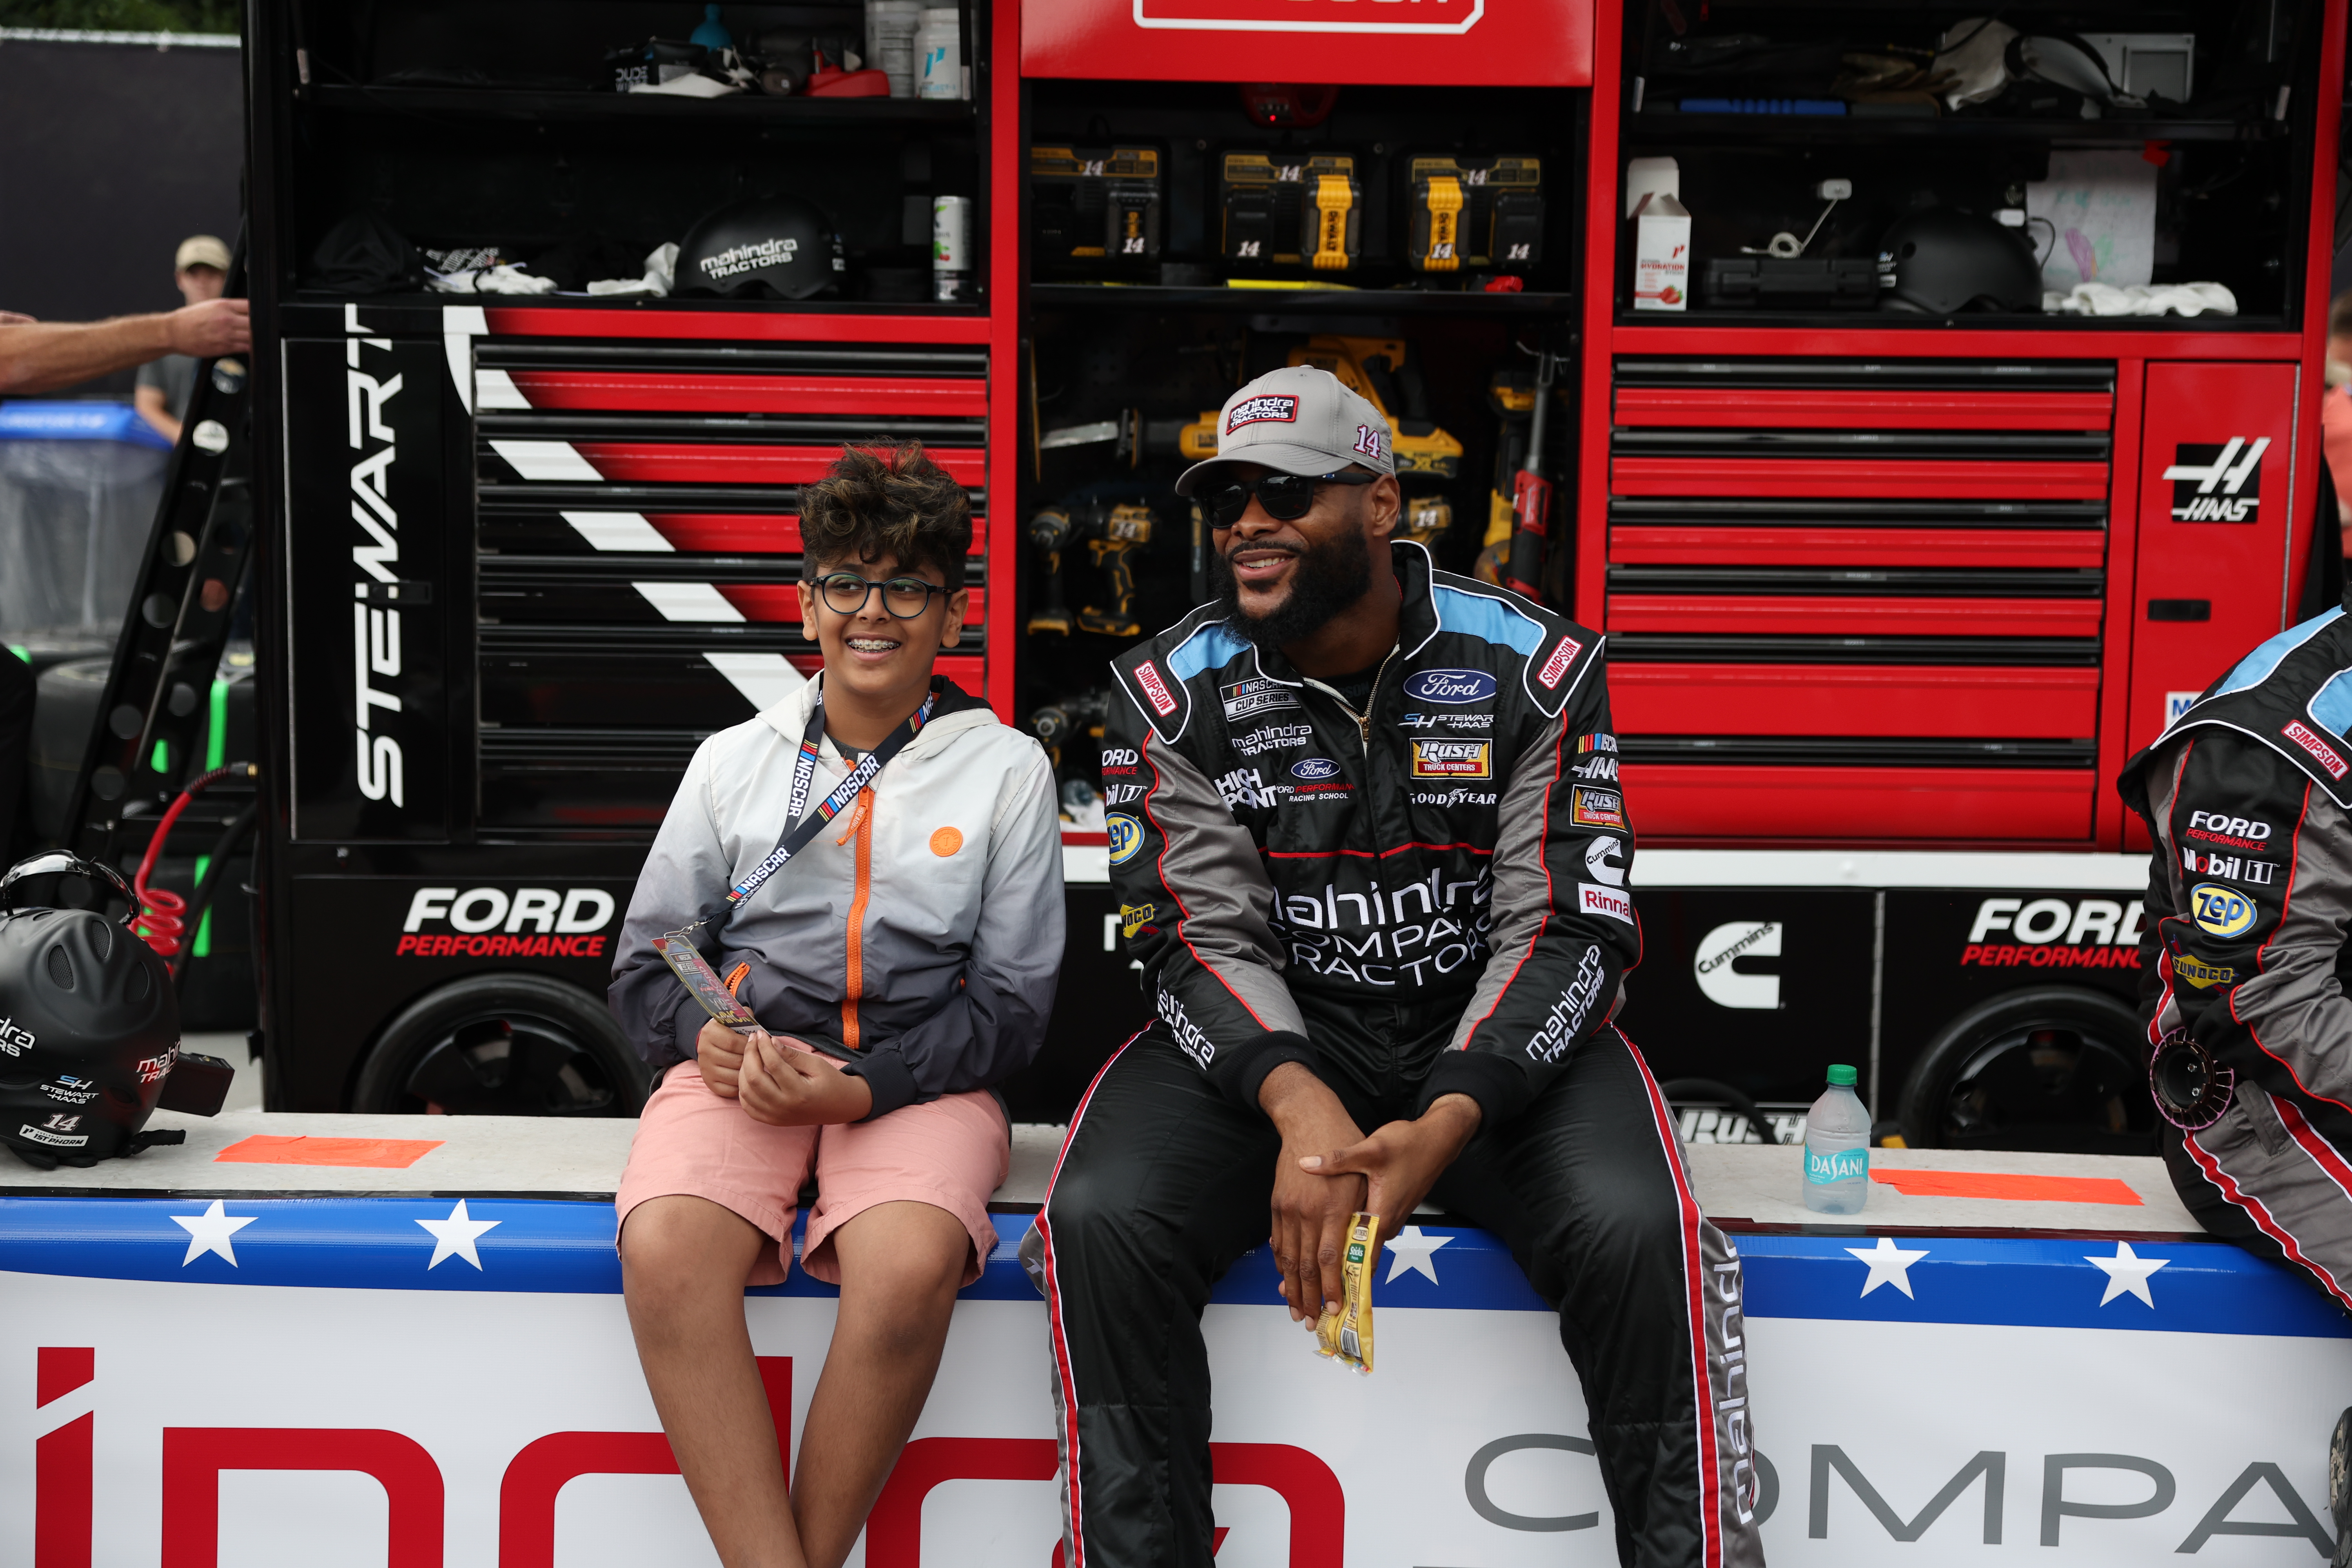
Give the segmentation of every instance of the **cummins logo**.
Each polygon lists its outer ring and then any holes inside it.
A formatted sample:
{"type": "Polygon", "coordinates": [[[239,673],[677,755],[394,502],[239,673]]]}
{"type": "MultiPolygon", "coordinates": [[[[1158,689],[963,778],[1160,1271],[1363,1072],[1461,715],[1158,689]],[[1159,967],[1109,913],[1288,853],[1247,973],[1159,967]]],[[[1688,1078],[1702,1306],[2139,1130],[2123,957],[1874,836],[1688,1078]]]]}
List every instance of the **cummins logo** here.
{"type": "Polygon", "coordinates": [[[2260,462],[2272,439],[2232,437],[2223,445],[2177,443],[2175,461],[2165,470],[2162,478],[2173,481],[2172,519],[2188,522],[2253,522],[2259,503],[2260,462]]]}
{"type": "Polygon", "coordinates": [[[1782,951],[1782,927],[1780,922],[1749,921],[1721,924],[1710,931],[1698,944],[1694,960],[1694,974],[1703,994],[1721,1006],[1743,1009],[1775,1009],[1780,1005],[1780,978],[1778,974],[1740,973],[1734,968],[1735,961],[1748,957],[1779,957],[1782,951]]]}

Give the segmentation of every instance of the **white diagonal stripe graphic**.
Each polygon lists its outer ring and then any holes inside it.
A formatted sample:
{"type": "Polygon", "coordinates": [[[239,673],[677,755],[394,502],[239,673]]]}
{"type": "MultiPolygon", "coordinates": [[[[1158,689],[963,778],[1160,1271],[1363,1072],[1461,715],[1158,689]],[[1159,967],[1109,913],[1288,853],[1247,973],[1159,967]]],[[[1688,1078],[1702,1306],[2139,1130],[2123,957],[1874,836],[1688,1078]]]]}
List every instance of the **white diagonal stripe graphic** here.
{"type": "Polygon", "coordinates": [[[601,552],[675,552],[675,547],[641,514],[631,512],[562,511],[562,516],[588,544],[601,552]]]}
{"type": "Polygon", "coordinates": [[[709,583],[680,583],[638,582],[632,585],[670,622],[742,623],[746,617],[709,583]]]}

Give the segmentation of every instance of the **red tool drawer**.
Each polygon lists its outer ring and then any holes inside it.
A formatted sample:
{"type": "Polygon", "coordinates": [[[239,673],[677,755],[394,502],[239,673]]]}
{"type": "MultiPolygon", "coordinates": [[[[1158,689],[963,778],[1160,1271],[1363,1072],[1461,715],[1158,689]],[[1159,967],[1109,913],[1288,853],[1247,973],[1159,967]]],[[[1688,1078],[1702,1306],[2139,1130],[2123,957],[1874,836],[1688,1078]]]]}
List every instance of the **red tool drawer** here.
{"type": "MultiPolygon", "coordinates": [[[[821,480],[841,454],[836,447],[814,447],[583,441],[571,444],[580,458],[602,479],[622,483],[800,484],[821,480]]],[[[985,453],[982,450],[931,447],[928,454],[941,469],[967,487],[984,483],[985,453]]]]}
{"type": "Polygon", "coordinates": [[[986,413],[986,381],[928,377],[646,374],[542,370],[479,373],[503,375],[526,405],[534,410],[688,411],[696,412],[830,415],[899,415],[939,417],[983,417],[986,413]]]}
{"type": "Polygon", "coordinates": [[[2097,777],[2091,769],[1704,766],[1627,763],[1621,769],[1635,826],[1645,844],[1682,838],[1851,842],[1856,840],[2088,841],[2097,777]]]}
{"type": "Polygon", "coordinates": [[[1612,719],[1619,734],[1766,735],[1860,735],[1881,730],[1912,736],[2076,739],[2096,736],[2099,674],[2095,668],[1981,668],[1735,664],[1612,664],[1608,671],[1612,719]]]}
{"type": "Polygon", "coordinates": [[[2103,607],[2097,599],[2005,599],[1812,596],[1634,595],[1612,594],[1608,599],[1608,629],[1612,632],[1719,634],[1746,636],[1834,634],[1996,637],[2096,637],[2103,607]]]}
{"type": "Polygon", "coordinates": [[[1673,564],[1732,564],[2062,568],[2097,568],[2104,564],[2106,537],[2098,530],[2057,530],[1806,526],[1620,526],[1611,529],[1609,551],[1612,563],[1673,564]]]}
{"type": "Polygon", "coordinates": [[[1619,458],[1611,462],[1611,491],[1624,496],[1787,497],[2104,500],[2109,491],[2106,463],[1952,459],[1891,460],[1818,458],[1619,458]]]}
{"type": "Polygon", "coordinates": [[[2106,393],[1907,390],[1805,390],[1621,387],[1615,392],[1615,421],[1619,426],[1732,428],[1860,427],[1891,429],[2105,430],[2111,425],[2113,398],[2106,393]]]}

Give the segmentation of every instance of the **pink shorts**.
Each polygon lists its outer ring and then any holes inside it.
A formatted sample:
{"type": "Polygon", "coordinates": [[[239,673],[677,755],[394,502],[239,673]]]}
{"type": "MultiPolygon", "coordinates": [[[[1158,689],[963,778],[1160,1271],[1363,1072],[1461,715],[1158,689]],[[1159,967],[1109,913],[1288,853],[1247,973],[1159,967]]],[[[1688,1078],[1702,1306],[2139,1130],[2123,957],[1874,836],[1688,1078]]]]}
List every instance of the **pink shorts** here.
{"type": "Polygon", "coordinates": [[[784,1281],[798,1195],[814,1163],[819,1194],[805,1235],[802,1264],[811,1277],[837,1286],[840,1274],[829,1239],[836,1227],[869,1207],[895,1201],[922,1202],[947,1211],[963,1224],[975,1246],[961,1283],[974,1283],[999,1239],[986,1205],[1009,1171],[1009,1128],[1000,1103],[987,1092],[965,1092],[901,1107],[869,1123],[777,1127],[752,1121],[737,1101],[711,1093],[692,1061],[671,1068],[642,1113],[615,1201],[621,1225],[637,1204],[664,1195],[695,1195],[723,1205],[768,1236],[745,1284],[772,1285],[784,1281]]]}

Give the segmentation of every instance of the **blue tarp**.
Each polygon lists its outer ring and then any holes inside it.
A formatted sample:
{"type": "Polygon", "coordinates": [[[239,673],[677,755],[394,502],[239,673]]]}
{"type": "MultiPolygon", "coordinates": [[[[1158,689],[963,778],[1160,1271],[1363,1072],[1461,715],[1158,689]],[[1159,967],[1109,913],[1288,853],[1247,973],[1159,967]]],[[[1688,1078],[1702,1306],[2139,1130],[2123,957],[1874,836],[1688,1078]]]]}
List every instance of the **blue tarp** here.
{"type": "Polygon", "coordinates": [[[0,441],[42,440],[115,441],[168,450],[172,445],[130,405],[101,401],[12,401],[0,405],[0,441]]]}

